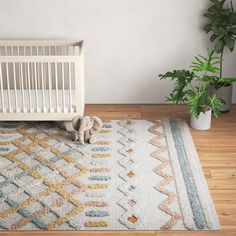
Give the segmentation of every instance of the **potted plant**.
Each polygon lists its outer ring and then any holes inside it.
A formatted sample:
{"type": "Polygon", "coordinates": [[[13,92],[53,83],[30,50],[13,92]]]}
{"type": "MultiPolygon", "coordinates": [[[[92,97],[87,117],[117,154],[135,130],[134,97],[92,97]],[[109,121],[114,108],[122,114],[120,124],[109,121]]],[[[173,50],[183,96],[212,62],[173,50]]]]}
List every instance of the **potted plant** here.
{"type": "Polygon", "coordinates": [[[160,74],[159,77],[162,79],[168,79],[175,80],[175,85],[173,90],[170,94],[166,99],[167,101],[172,102],[176,104],[183,104],[187,103],[188,105],[191,116],[191,125],[194,129],[203,130],[208,130],[211,126],[211,116],[212,112],[216,117],[220,114],[220,107],[223,101],[214,94],[209,94],[207,90],[208,85],[215,79],[217,78],[217,73],[219,72],[219,68],[216,66],[219,64],[220,58],[214,55],[214,51],[208,51],[207,58],[200,55],[195,57],[195,60],[191,64],[191,70],[176,70],[170,71],[164,74],[160,74]]]}
{"type": "Polygon", "coordinates": [[[212,4],[204,15],[208,20],[207,24],[204,27],[204,31],[207,33],[211,33],[210,41],[215,43],[214,48],[215,51],[220,54],[220,68],[218,80],[215,80],[214,83],[210,85],[209,91],[211,94],[216,93],[218,97],[219,97],[225,101],[221,106],[221,111],[229,111],[231,106],[232,100],[232,84],[236,80],[230,80],[222,82],[221,77],[222,79],[223,73],[223,58],[225,49],[228,48],[232,53],[235,45],[236,35],[236,13],[233,7],[232,1],[230,1],[230,7],[226,8],[224,7],[225,3],[225,0],[210,0],[212,4]]]}

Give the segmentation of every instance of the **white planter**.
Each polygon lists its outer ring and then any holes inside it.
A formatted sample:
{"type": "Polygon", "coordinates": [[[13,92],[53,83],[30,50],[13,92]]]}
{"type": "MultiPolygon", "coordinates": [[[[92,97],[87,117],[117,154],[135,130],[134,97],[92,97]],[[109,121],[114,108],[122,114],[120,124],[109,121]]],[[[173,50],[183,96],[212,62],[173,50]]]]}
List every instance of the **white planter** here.
{"type": "Polygon", "coordinates": [[[198,116],[200,117],[196,118],[192,116],[191,117],[191,127],[197,130],[206,130],[210,129],[211,125],[211,121],[212,111],[211,109],[209,110],[204,113],[203,112],[198,116]]]}

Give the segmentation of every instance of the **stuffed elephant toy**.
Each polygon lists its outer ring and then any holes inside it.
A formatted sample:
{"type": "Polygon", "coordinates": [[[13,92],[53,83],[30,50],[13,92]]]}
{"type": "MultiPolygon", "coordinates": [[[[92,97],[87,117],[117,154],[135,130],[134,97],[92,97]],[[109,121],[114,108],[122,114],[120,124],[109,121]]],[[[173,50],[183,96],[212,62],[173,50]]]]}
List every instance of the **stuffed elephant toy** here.
{"type": "Polygon", "coordinates": [[[102,128],[102,123],[101,119],[95,116],[91,117],[87,116],[77,116],[72,120],[72,124],[74,131],[74,141],[78,141],[81,144],[85,144],[83,143],[87,142],[91,144],[96,142],[96,139],[94,135],[97,132],[102,128]]]}

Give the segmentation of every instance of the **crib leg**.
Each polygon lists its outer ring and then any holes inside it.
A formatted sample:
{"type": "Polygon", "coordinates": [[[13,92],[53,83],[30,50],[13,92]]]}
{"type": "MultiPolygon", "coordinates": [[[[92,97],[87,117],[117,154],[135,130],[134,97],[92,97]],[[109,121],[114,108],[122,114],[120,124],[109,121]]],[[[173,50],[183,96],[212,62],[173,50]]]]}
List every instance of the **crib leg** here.
{"type": "Polygon", "coordinates": [[[71,121],[64,121],[63,123],[63,127],[64,127],[66,131],[72,131],[73,130],[72,123],[71,121]]]}
{"type": "Polygon", "coordinates": [[[72,123],[71,121],[57,121],[56,124],[56,126],[64,130],[68,131],[72,131],[73,130],[72,123]]]}

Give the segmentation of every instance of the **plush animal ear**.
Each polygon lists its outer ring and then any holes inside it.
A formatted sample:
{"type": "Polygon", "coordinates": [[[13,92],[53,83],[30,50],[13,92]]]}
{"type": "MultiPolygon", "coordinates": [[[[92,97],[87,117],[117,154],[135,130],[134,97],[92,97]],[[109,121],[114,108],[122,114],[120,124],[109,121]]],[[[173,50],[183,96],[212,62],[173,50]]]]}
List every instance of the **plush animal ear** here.
{"type": "Polygon", "coordinates": [[[82,117],[83,116],[77,116],[73,118],[72,121],[72,125],[74,129],[74,130],[78,131],[79,130],[82,117]]]}
{"type": "Polygon", "coordinates": [[[96,116],[94,116],[92,117],[93,123],[93,129],[97,131],[98,130],[101,128],[103,123],[102,122],[100,118],[96,116]]]}

